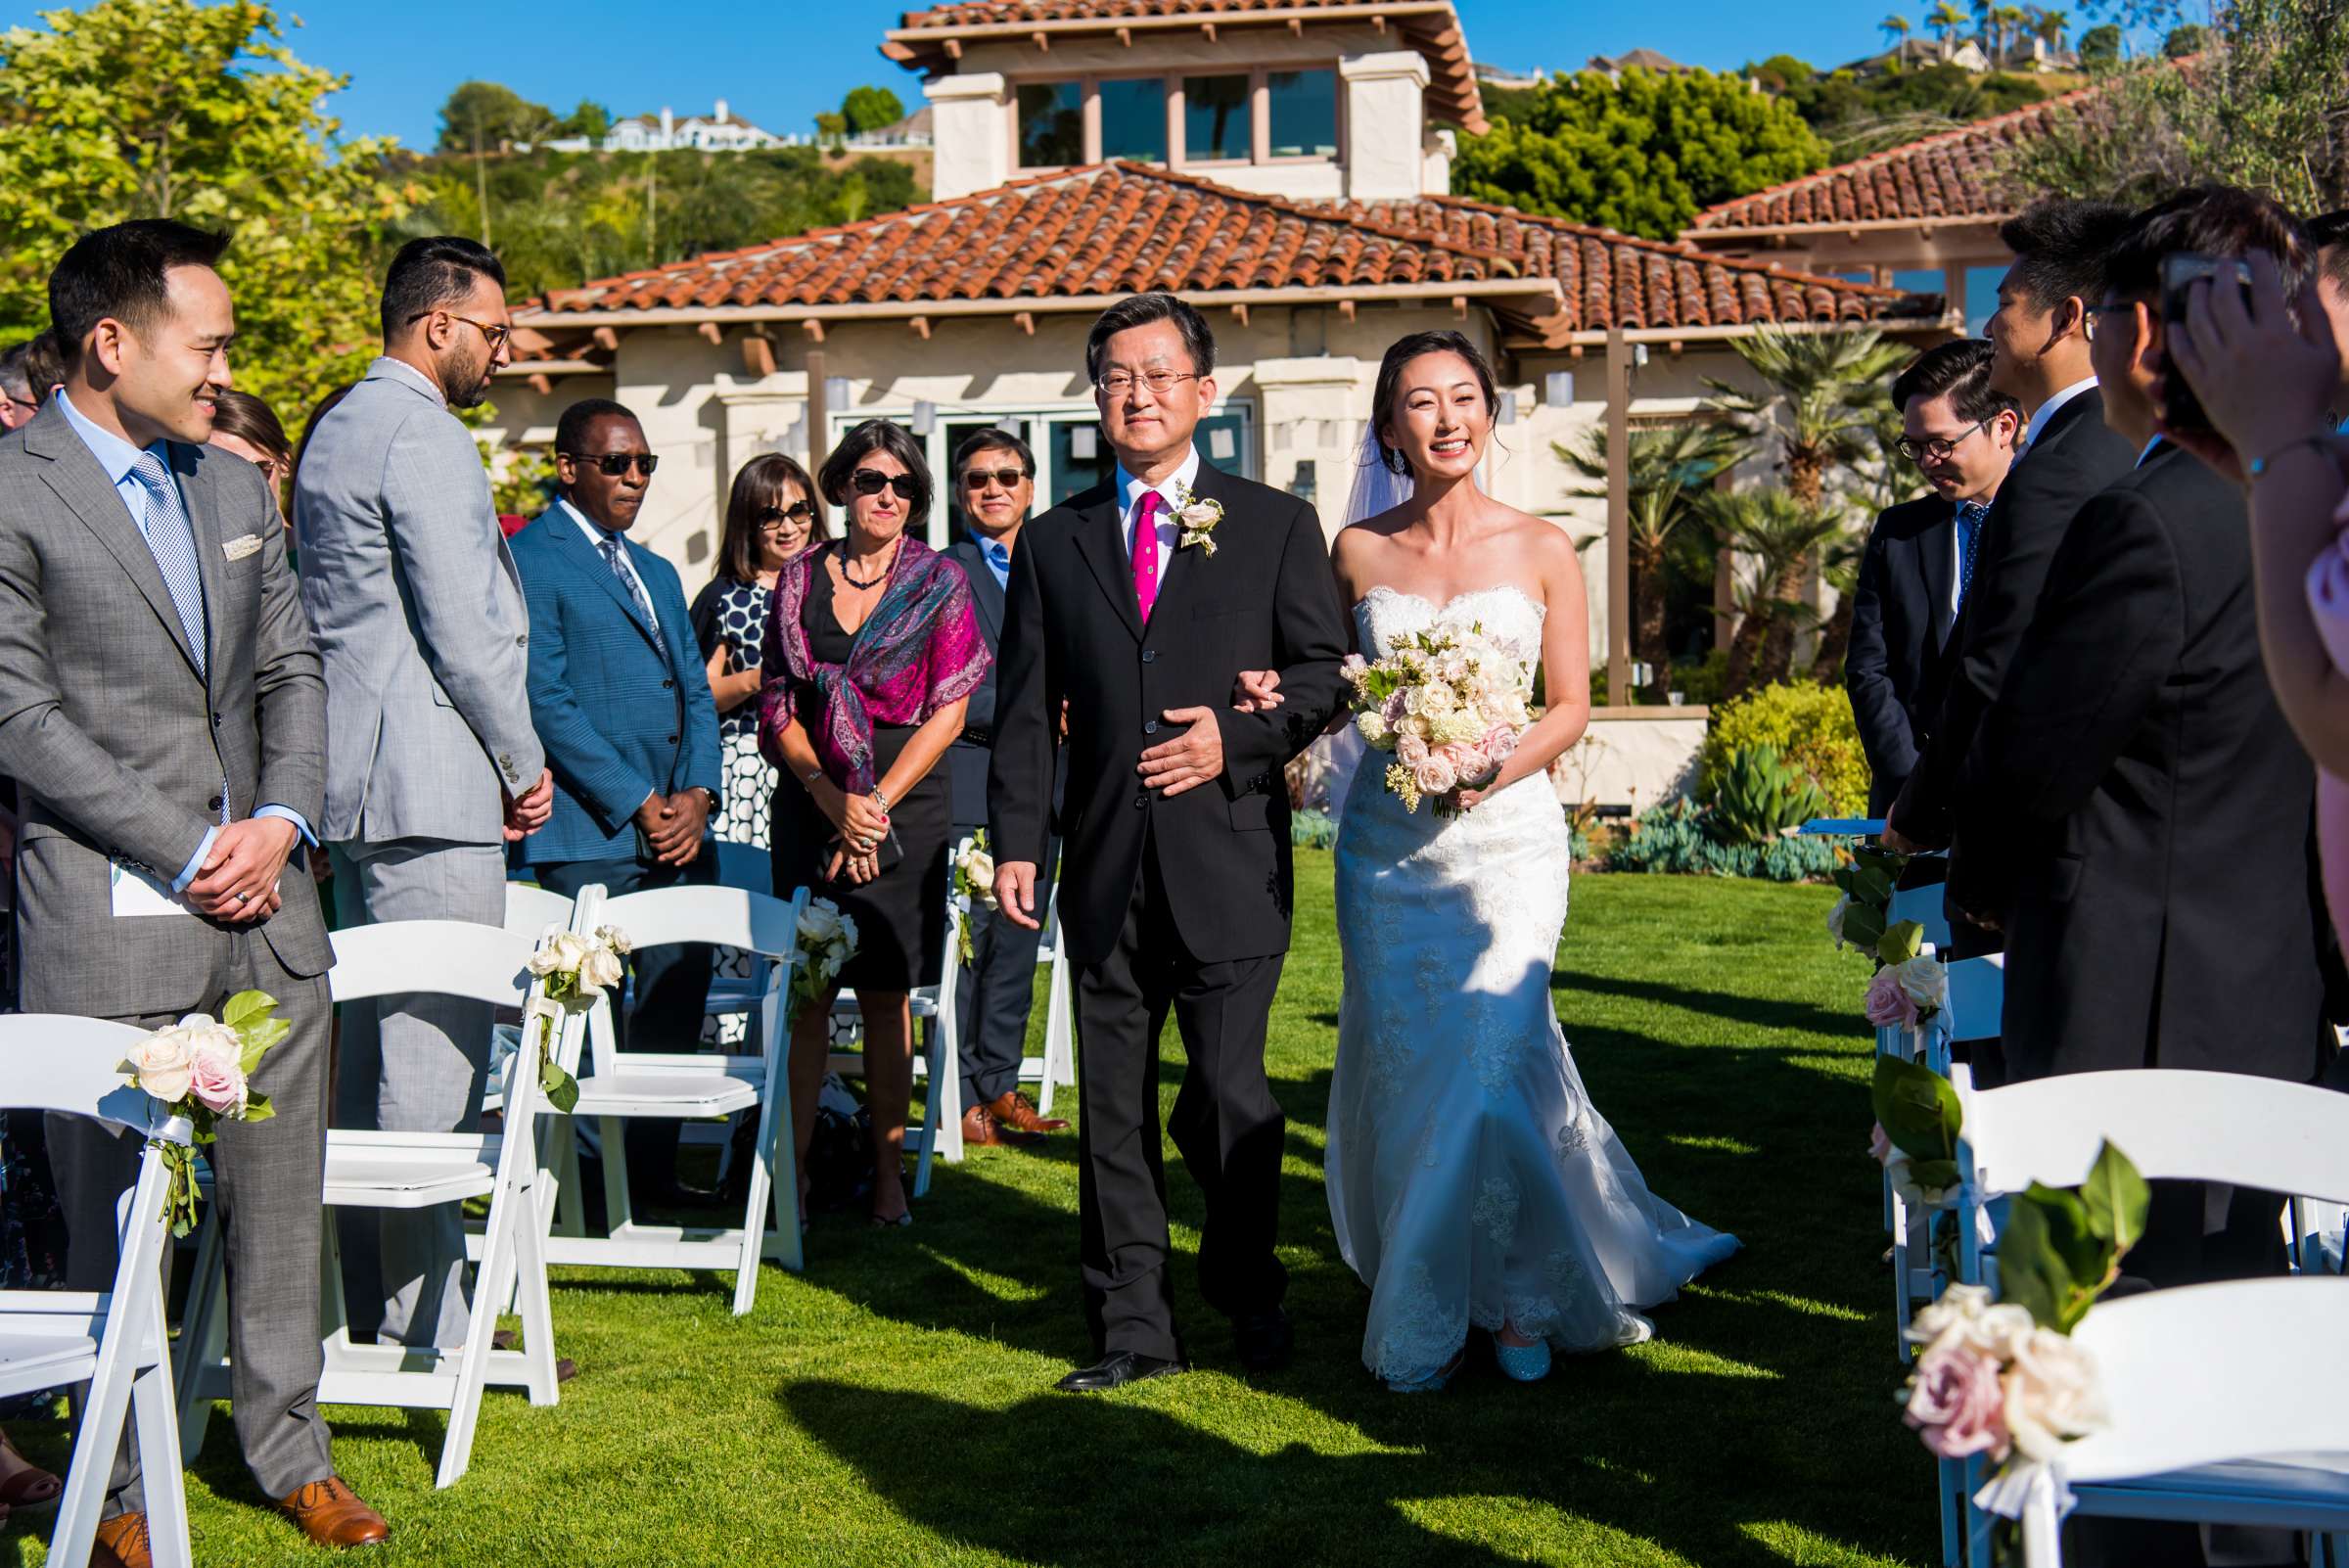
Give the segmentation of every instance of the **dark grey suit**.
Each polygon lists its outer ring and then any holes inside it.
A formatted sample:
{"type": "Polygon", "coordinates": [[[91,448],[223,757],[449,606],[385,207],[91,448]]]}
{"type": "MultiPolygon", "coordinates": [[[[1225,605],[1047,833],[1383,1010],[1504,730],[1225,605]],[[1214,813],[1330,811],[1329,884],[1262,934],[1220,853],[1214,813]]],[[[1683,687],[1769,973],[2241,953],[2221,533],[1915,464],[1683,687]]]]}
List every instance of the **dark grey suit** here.
{"type": "MultiPolygon", "coordinates": [[[[227,927],[192,914],[115,916],[110,858],[174,879],[220,816],[223,779],[232,819],[276,803],[317,823],[324,807],[326,694],[287,556],[283,527],[254,466],[208,447],[171,444],[168,456],[194,536],[204,598],[207,656],[200,675],[154,554],[101,464],[54,401],[28,426],[0,439],[0,771],[18,780],[23,819],[17,866],[23,1006],[158,1026],[254,987],[272,993],[292,1030],[255,1075],[276,1115],[253,1125],[222,1124],[210,1157],[228,1236],[235,1425],[256,1484],[272,1499],[333,1473],[326,1428],[313,1404],[322,1363],[317,1288],[328,1046],[326,970],[332,960],[310,875],[299,859],[280,875],[281,910],[258,925],[227,927]]],[[[137,1143],[76,1119],[53,1118],[49,1142],[68,1222],[70,1287],[108,1289],[115,1265],[114,1201],[135,1173],[137,1143]]],[[[143,1507],[130,1455],[123,1453],[110,1509],[143,1507]]]]}

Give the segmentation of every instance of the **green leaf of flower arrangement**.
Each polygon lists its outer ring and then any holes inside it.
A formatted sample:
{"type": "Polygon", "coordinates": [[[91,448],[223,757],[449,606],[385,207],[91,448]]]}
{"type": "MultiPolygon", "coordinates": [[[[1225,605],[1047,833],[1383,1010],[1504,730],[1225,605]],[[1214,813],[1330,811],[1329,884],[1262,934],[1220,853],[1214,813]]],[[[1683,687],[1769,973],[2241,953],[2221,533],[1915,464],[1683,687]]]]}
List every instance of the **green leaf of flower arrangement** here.
{"type": "Polygon", "coordinates": [[[2149,1207],[2149,1187],[2128,1157],[2108,1141],[2104,1142],[2079,1193],[2091,1231],[2113,1250],[2114,1260],[2125,1255],[2142,1236],[2149,1207]]]}
{"type": "Polygon", "coordinates": [[[241,1032],[270,1017],[278,1004],[273,996],[259,990],[247,990],[232,995],[223,1007],[221,1021],[228,1028],[241,1032]]]}
{"type": "Polygon", "coordinates": [[[1877,945],[1878,955],[1885,964],[1891,965],[1902,963],[1916,956],[1921,949],[1923,929],[1920,923],[1912,920],[1905,920],[1893,924],[1886,929],[1877,945]]]}
{"type": "MultiPolygon", "coordinates": [[[[1921,1065],[1889,1055],[1876,1057],[1870,1096],[1876,1120],[1896,1147],[1915,1161],[1954,1161],[1963,1109],[1951,1084],[1921,1065]]],[[[1949,1182],[1926,1181],[1927,1186],[1955,1184],[1954,1173],[1949,1182]]]]}

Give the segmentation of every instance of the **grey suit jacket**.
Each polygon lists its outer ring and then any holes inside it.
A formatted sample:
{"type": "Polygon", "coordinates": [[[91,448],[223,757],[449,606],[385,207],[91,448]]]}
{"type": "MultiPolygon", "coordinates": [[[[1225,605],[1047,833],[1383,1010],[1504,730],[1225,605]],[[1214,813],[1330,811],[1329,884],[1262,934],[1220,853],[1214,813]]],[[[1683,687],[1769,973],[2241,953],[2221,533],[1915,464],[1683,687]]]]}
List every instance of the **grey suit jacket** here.
{"type": "MultiPolygon", "coordinates": [[[[172,444],[171,459],[194,532],[207,612],[207,674],[199,675],[154,555],[97,460],[53,401],[30,425],[0,438],[0,772],[18,779],[22,821],[17,876],[24,1008],[115,1017],[207,1007],[234,929],[197,918],[113,916],[110,858],[146,866],[168,885],[218,820],[223,778],[234,819],[269,803],[287,806],[315,825],[323,806],[326,694],[286,554],[284,530],[256,467],[211,448],[172,444]],[[258,541],[232,560],[224,546],[249,537],[258,541]]],[[[323,973],[331,958],[310,874],[299,858],[280,877],[282,908],[259,928],[286,969],[304,976],[323,973]]]]}
{"type": "Polygon", "coordinates": [[[298,476],[295,522],[300,556],[301,601],[317,639],[332,715],[322,838],[331,842],[418,838],[477,844],[501,843],[502,796],[533,785],[544,763],[527,703],[528,619],[518,575],[501,533],[476,441],[419,371],[389,358],[378,358],[365,377],[313,430],[298,476]]]}

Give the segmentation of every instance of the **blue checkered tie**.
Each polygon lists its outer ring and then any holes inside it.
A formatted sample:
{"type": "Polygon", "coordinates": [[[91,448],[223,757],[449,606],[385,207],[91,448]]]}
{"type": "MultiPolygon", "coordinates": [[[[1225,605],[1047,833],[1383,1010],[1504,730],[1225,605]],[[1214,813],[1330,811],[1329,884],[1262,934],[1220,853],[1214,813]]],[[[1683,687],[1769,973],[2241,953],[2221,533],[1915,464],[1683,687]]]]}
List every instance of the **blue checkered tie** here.
{"type": "Polygon", "coordinates": [[[1988,510],[1988,503],[1974,501],[1961,503],[1957,516],[1959,562],[1959,576],[1958,606],[1961,610],[1970,585],[1978,552],[1979,533],[1988,510]]]}
{"type": "Polygon", "coordinates": [[[130,473],[146,490],[147,502],[143,534],[165,583],[200,675],[206,671],[205,606],[194,532],[177,486],[161,458],[153,451],[142,452],[130,473]]]}
{"type": "Polygon", "coordinates": [[[620,540],[607,536],[599,540],[598,545],[612,573],[619,579],[645,626],[650,630],[655,624],[655,619],[648,600],[634,575],[624,564],[620,540]]]}

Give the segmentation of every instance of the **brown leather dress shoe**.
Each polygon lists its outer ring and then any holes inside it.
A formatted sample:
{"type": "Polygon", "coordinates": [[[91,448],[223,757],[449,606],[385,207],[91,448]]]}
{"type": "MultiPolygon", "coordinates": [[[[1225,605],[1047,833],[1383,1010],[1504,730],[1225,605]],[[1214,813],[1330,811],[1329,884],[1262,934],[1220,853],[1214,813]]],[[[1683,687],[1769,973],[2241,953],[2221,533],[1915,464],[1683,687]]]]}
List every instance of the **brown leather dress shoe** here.
{"type": "Polygon", "coordinates": [[[144,1512],[123,1512],[97,1525],[95,1545],[90,1560],[92,1568],[151,1568],[153,1561],[147,1516],[144,1512]]]}
{"type": "Polygon", "coordinates": [[[1040,1137],[1014,1130],[1000,1122],[988,1105],[974,1105],[964,1113],[961,1125],[962,1137],[966,1145],[1001,1146],[1026,1146],[1041,1141],[1040,1137]]]}
{"type": "Polygon", "coordinates": [[[1026,1133],[1038,1134],[1063,1130],[1071,1125],[1066,1119],[1044,1118],[1030,1098],[1016,1087],[999,1097],[988,1107],[999,1122],[1026,1133]]]}
{"type": "Polygon", "coordinates": [[[378,1512],[362,1501],[340,1476],[333,1476],[303,1486],[280,1501],[280,1506],[312,1544],[337,1547],[381,1545],[389,1539],[388,1524],[378,1512]]]}

